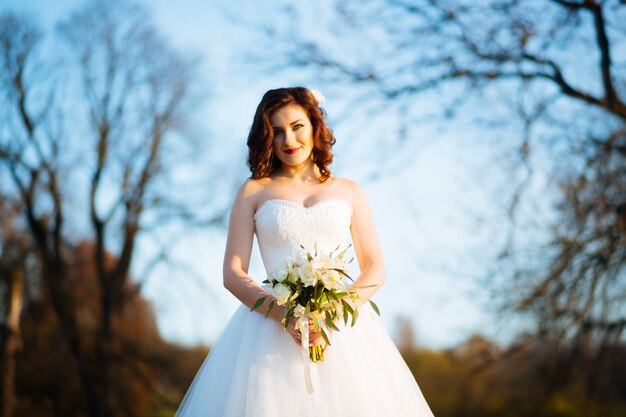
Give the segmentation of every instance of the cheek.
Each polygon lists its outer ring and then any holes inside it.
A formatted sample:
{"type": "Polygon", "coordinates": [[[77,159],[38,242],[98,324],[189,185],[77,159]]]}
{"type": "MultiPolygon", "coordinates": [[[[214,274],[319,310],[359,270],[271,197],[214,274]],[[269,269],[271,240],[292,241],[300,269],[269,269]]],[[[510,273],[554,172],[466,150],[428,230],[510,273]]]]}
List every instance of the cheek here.
{"type": "Polygon", "coordinates": [[[312,129],[308,128],[306,132],[303,132],[302,136],[302,140],[306,145],[308,147],[313,147],[313,134],[312,129]]]}

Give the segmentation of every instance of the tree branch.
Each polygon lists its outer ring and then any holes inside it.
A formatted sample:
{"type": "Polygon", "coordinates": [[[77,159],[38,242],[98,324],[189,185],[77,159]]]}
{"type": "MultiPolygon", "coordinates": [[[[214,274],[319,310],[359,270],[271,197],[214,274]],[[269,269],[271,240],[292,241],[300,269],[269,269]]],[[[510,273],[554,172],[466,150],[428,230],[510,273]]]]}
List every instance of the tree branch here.
{"type": "Polygon", "coordinates": [[[616,91],[614,87],[611,72],[611,63],[610,46],[606,30],[606,25],[603,14],[602,6],[594,1],[585,1],[590,4],[590,8],[593,14],[594,19],[597,43],[599,48],[601,57],[600,64],[606,98],[609,106],[612,107],[619,104],[624,107],[623,103],[618,103],[618,99],[616,91]]]}
{"type": "Polygon", "coordinates": [[[606,98],[598,98],[590,94],[575,88],[566,80],[559,66],[554,61],[536,56],[527,52],[522,53],[523,58],[535,63],[549,66],[552,70],[552,74],[544,73],[536,73],[541,77],[553,81],[560,89],[567,96],[581,100],[589,104],[600,107],[609,111],[620,118],[626,119],[626,105],[615,101],[611,105],[606,98]]]}
{"type": "Polygon", "coordinates": [[[585,0],[580,3],[562,0],[551,0],[556,3],[575,11],[586,9],[592,13],[594,21],[594,26],[600,57],[600,71],[602,75],[602,83],[606,98],[600,101],[606,102],[606,107],[621,117],[626,118],[626,105],[619,98],[616,91],[611,73],[611,69],[612,61],[611,57],[610,44],[606,30],[606,23],[603,12],[603,7],[597,0],[585,0]]]}
{"type": "Polygon", "coordinates": [[[587,7],[585,3],[589,2],[586,0],[581,3],[563,0],[551,0],[554,2],[567,8],[575,10],[579,10],[579,9],[587,7]]]}

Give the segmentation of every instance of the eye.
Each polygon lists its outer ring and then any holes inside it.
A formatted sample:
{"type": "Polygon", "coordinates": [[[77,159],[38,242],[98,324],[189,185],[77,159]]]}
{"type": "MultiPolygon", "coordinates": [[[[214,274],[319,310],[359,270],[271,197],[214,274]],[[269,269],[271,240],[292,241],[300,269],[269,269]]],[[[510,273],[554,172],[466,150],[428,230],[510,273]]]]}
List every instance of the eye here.
{"type": "Polygon", "coordinates": [[[300,128],[304,126],[302,124],[298,124],[293,126],[295,127],[292,129],[297,130],[300,128]]]}

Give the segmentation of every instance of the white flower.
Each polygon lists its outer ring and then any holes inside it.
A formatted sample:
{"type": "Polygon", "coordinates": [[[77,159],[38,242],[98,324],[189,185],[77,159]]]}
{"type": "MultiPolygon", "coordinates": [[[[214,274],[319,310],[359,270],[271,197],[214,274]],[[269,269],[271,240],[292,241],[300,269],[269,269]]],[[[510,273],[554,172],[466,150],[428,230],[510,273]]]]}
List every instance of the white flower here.
{"type": "Polygon", "coordinates": [[[295,267],[290,270],[288,278],[288,281],[294,284],[295,284],[299,281],[298,280],[300,277],[299,271],[297,267],[295,267]]]}
{"type": "Polygon", "coordinates": [[[290,288],[288,286],[279,283],[273,286],[272,292],[275,298],[276,298],[276,302],[278,305],[282,305],[286,304],[286,303],[289,298],[291,294],[290,288]]]}
{"type": "Polygon", "coordinates": [[[334,259],[327,255],[320,255],[318,259],[317,258],[317,263],[319,267],[327,268],[331,268],[336,266],[336,261],[335,263],[334,259]]]}
{"type": "Polygon", "coordinates": [[[316,269],[314,266],[313,262],[306,262],[298,268],[298,273],[302,281],[305,286],[312,286],[316,285],[318,278],[316,269]]]}
{"type": "Polygon", "coordinates": [[[319,90],[315,89],[310,89],[310,91],[316,101],[316,102],[318,106],[323,103],[324,103],[326,99],[325,98],[319,90]]]}
{"type": "Polygon", "coordinates": [[[294,315],[296,318],[301,316],[305,313],[306,309],[306,308],[299,304],[295,307],[294,311],[294,315]]]}
{"type": "Polygon", "coordinates": [[[343,283],[342,278],[339,272],[335,270],[325,270],[321,275],[321,279],[325,287],[330,290],[335,290],[339,289],[343,287],[343,283]]]}
{"type": "Polygon", "coordinates": [[[276,266],[270,275],[270,278],[274,279],[280,282],[284,281],[288,276],[290,271],[290,266],[288,262],[285,261],[280,263],[280,264],[276,266]]]}

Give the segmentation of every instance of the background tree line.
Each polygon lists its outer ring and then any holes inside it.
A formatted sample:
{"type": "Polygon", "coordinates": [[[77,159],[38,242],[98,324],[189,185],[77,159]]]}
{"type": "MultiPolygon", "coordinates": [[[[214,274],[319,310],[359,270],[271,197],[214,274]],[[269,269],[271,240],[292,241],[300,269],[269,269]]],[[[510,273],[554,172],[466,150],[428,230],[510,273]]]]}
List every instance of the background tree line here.
{"type": "MultiPolygon", "coordinates": [[[[157,33],[143,7],[124,1],[86,3],[57,25],[55,38],[48,37],[32,18],[8,12],[0,16],[1,115],[0,150],[2,225],[1,259],[2,331],[2,415],[87,415],[92,416],[143,415],[161,391],[158,385],[168,383],[186,357],[159,337],[153,313],[140,294],[143,275],[131,280],[130,267],[135,261],[138,241],[177,221],[197,226],[219,221],[224,214],[201,218],[202,210],[190,196],[177,194],[177,184],[172,171],[196,145],[187,133],[192,126],[191,109],[199,103],[197,59],[178,53],[157,33]],[[56,43],[56,48],[46,48],[46,41],[56,43]],[[166,374],[165,379],[156,376],[159,371],[166,374]]],[[[163,249],[146,267],[167,261],[171,242],[162,242],[163,249]]]]}
{"type": "MultiPolygon", "coordinates": [[[[417,349],[407,338],[401,349],[437,416],[612,416],[626,412],[626,360],[624,338],[626,294],[626,78],[626,8],[622,1],[492,0],[483,2],[443,1],[333,2],[316,29],[328,24],[334,36],[322,37],[298,23],[304,12],[293,4],[265,30],[268,40],[285,53],[271,55],[268,71],[281,67],[311,70],[315,77],[374,95],[365,105],[399,109],[407,126],[418,120],[413,104],[422,97],[437,97],[434,106],[440,117],[455,118],[480,102],[487,111],[473,113],[486,132],[512,126],[520,135],[505,138],[517,163],[503,180],[509,187],[502,198],[513,227],[495,262],[488,286],[495,291],[505,313],[530,317],[536,325],[508,347],[500,347],[478,335],[454,349],[438,352],[417,349]],[[544,165],[550,181],[541,196],[552,200],[552,216],[541,223],[544,240],[523,241],[516,227],[529,187],[544,165]]],[[[167,241],[140,277],[130,277],[140,238],[152,236],[175,221],[193,227],[221,224],[224,210],[203,214],[202,204],[177,187],[174,171],[197,145],[190,134],[199,97],[198,61],[173,49],[159,34],[142,8],[128,1],[97,1],[78,9],[58,25],[53,39],[33,19],[9,12],[0,15],[0,270],[0,411],[2,416],[170,416],[208,351],[178,347],[161,339],[150,305],[141,296],[142,280],[158,262],[169,262],[167,241]],[[60,46],[45,48],[51,39],[60,46]]],[[[385,147],[410,136],[387,137],[385,147]]]]}

